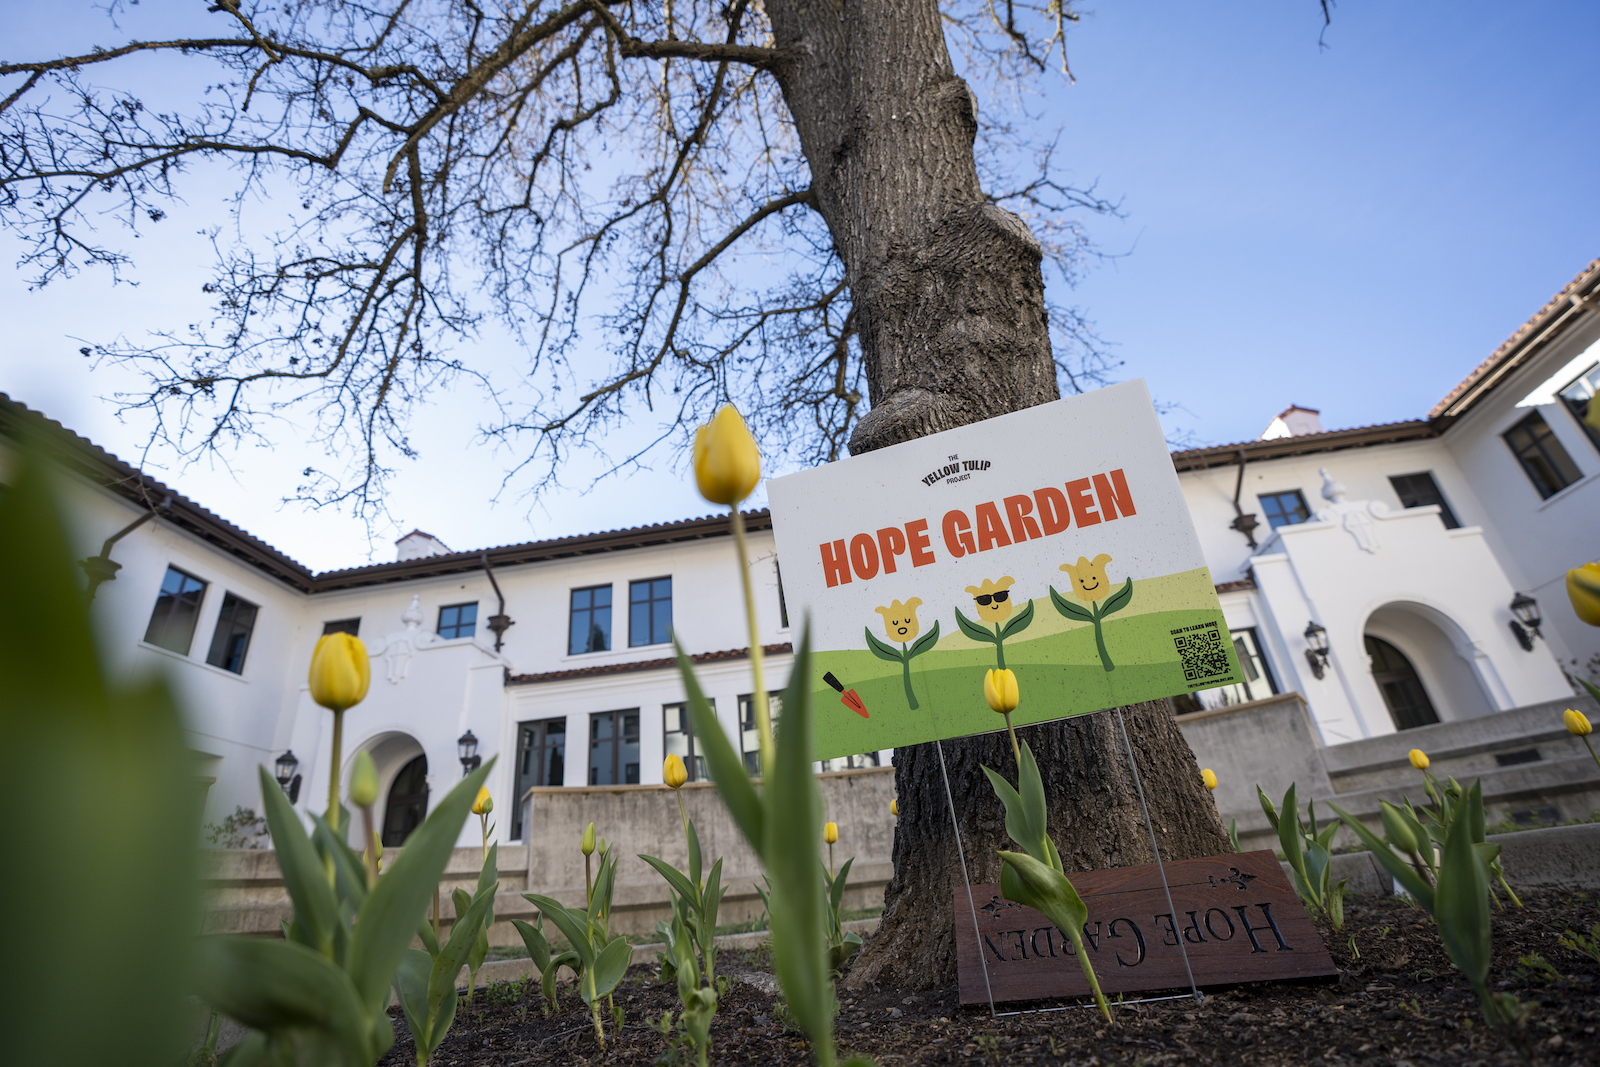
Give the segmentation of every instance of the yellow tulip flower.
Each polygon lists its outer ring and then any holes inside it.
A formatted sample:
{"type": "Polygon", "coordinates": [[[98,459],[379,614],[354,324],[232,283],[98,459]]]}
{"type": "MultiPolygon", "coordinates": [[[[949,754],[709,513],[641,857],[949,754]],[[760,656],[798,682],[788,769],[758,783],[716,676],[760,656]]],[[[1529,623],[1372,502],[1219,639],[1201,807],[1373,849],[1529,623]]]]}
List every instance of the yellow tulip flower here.
{"type": "Polygon", "coordinates": [[[493,808],[493,802],[489,791],[486,786],[481,786],[471,808],[472,813],[481,816],[490,813],[493,808]]]}
{"type": "Polygon", "coordinates": [[[976,610],[980,620],[997,623],[1009,617],[1013,608],[1009,591],[1015,580],[1009,576],[1005,576],[995,582],[985,578],[980,586],[968,586],[965,591],[974,597],[976,610]]]}
{"type": "Polygon", "coordinates": [[[1593,727],[1588,718],[1582,713],[1573,709],[1567,709],[1564,713],[1564,722],[1569,733],[1578,736],[1586,736],[1592,733],[1593,727]]]}
{"type": "Polygon", "coordinates": [[[370,659],[363,643],[354,635],[338,632],[321,636],[313,653],[308,677],[311,695],[316,703],[335,712],[341,712],[362,701],[367,694],[370,682],[370,659]]]}
{"type": "Polygon", "coordinates": [[[1076,564],[1062,564],[1058,570],[1068,573],[1072,580],[1073,592],[1078,598],[1087,602],[1093,602],[1104,598],[1115,590],[1105,572],[1105,565],[1113,560],[1111,556],[1100,553],[1092,561],[1082,555],[1076,564]]]}
{"type": "Polygon", "coordinates": [[[1211,769],[1207,768],[1201,771],[1201,776],[1204,783],[1208,790],[1214,790],[1217,786],[1218,780],[1214,772],[1211,769]]]}
{"type": "Polygon", "coordinates": [[[824,840],[827,844],[831,845],[837,842],[839,837],[838,827],[836,823],[831,821],[824,824],[823,833],[824,840]]]}
{"type": "MultiPolygon", "coordinates": [[[[1580,620],[1591,626],[1600,626],[1600,562],[1592,562],[1568,571],[1566,577],[1566,589],[1575,612],[1580,620]]],[[[1591,408],[1600,407],[1592,403],[1591,408]]]]}
{"type": "Polygon", "coordinates": [[[1007,669],[991,669],[986,672],[984,683],[984,695],[991,710],[1001,714],[1008,714],[1016,708],[1020,702],[1020,693],[1018,684],[1014,671],[1007,669]]]}
{"type": "Polygon", "coordinates": [[[735,505],[749,495],[760,480],[760,452],[742,418],[734,407],[728,405],[723,407],[711,421],[697,431],[693,447],[693,465],[698,489],[703,497],[714,504],[735,505]]]}
{"type": "Polygon", "coordinates": [[[897,798],[892,798],[890,808],[891,814],[896,817],[898,817],[898,805],[897,798]]]}
{"type": "Polygon", "coordinates": [[[1428,757],[1422,750],[1413,748],[1409,751],[1408,756],[1410,762],[1416,769],[1425,770],[1429,767],[1430,761],[1428,757]]]}
{"type": "Polygon", "coordinates": [[[379,789],[378,776],[374,762],[369,752],[363,749],[356,755],[350,776],[349,793],[351,801],[358,806],[365,808],[374,804],[377,798],[379,789]]]}
{"type": "Polygon", "coordinates": [[[688,779],[687,769],[683,760],[675,753],[669,753],[664,761],[663,768],[663,781],[670,787],[676,790],[686,783],[688,779]]]}
{"type": "Polygon", "coordinates": [[[916,611],[923,603],[920,598],[912,597],[903,603],[899,600],[892,600],[888,606],[879,606],[873,610],[882,616],[886,634],[892,640],[904,643],[914,640],[920,632],[920,625],[916,616],[916,611]]]}

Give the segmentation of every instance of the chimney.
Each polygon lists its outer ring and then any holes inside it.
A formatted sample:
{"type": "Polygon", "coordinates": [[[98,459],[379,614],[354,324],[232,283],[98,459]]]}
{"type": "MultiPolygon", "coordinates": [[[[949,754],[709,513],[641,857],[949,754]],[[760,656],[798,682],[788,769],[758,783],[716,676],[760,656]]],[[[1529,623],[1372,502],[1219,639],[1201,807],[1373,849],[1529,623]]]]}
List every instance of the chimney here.
{"type": "Polygon", "coordinates": [[[396,541],[397,560],[401,562],[451,553],[449,547],[434,536],[423,531],[415,529],[396,541]]]}
{"type": "Polygon", "coordinates": [[[1318,409],[1312,409],[1291,405],[1272,420],[1260,436],[1259,440],[1267,440],[1324,433],[1320,420],[1318,409]]]}

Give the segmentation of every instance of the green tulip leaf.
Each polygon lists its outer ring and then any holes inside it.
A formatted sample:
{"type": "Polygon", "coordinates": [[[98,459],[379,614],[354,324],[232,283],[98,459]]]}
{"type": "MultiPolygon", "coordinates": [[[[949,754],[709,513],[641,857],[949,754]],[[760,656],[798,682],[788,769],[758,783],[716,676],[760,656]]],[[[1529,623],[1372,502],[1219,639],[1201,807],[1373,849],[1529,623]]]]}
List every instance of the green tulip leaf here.
{"type": "Polygon", "coordinates": [[[331,958],[335,931],[338,924],[338,904],[324,868],[311,842],[282,789],[264,766],[258,766],[265,814],[285,888],[293,901],[296,925],[309,940],[309,946],[331,958]]]}
{"type": "MultiPolygon", "coordinates": [[[[763,836],[764,811],[761,800],[749,778],[741,755],[734,750],[719,720],[703,694],[691,662],[674,638],[678,667],[685,686],[686,699],[697,744],[697,754],[704,756],[710,774],[724,803],[745,837],[759,853],[763,836]]],[[[790,689],[795,688],[792,674],[790,689]]]]}
{"type": "Polygon", "coordinates": [[[637,856],[657,871],[669,884],[676,894],[689,902],[691,906],[699,906],[700,893],[692,882],[670,864],[656,857],[641,854],[637,856]]]}
{"type": "Polygon", "coordinates": [[[959,609],[954,609],[959,629],[970,639],[991,644],[996,644],[998,639],[995,633],[971,621],[964,616],[959,609]]]}
{"type": "Polygon", "coordinates": [[[593,973],[593,993],[597,997],[612,993],[625,975],[632,958],[632,947],[623,936],[617,936],[597,956],[593,973]]]}
{"type": "Polygon", "coordinates": [[[1121,588],[1101,602],[1099,609],[1099,615],[1101,619],[1128,606],[1131,601],[1133,580],[1130,576],[1121,588]]]}
{"type": "Polygon", "coordinates": [[[542,931],[536,926],[520,919],[513,919],[512,923],[522,937],[534,968],[542,973],[548,966],[551,953],[550,947],[542,931]]]}
{"type": "Polygon", "coordinates": [[[1015,615],[1004,624],[999,635],[1002,640],[1008,638],[1026,629],[1034,619],[1034,603],[1030,598],[1015,615]]]}
{"type": "MultiPolygon", "coordinates": [[[[1460,819],[1453,824],[1443,848],[1435,900],[1434,916],[1440,935],[1451,958],[1480,993],[1485,988],[1492,956],[1488,894],[1488,866],[1474,847],[1469,819],[1460,819]]],[[[1479,785],[1473,787],[1481,802],[1479,785]]]]}
{"type": "Polygon", "coordinates": [[[594,959],[594,949],[590,942],[588,917],[586,913],[567,908],[552,898],[538,894],[526,893],[523,897],[540,909],[541,913],[553,923],[569,941],[572,951],[576,953],[585,968],[592,966],[594,959]]]}
{"type": "Polygon", "coordinates": [[[371,1024],[358,993],[345,973],[319,953],[301,944],[233,936],[201,938],[198,956],[197,986],[215,1009],[249,1027],[269,1034],[282,1035],[296,1031],[315,1031],[335,1046],[344,1062],[351,1065],[371,1063],[376,1057],[371,1048],[371,1024]]]}
{"type": "Polygon", "coordinates": [[[1096,621],[1095,616],[1089,611],[1063,596],[1052,585],[1049,590],[1053,606],[1060,614],[1069,619],[1080,622],[1091,623],[1096,621]]]}
{"type": "Polygon", "coordinates": [[[901,651],[875,637],[869,628],[864,628],[864,633],[871,652],[879,659],[902,664],[903,660],[901,651]]]}
{"type": "Polygon", "coordinates": [[[453,894],[457,909],[457,915],[447,942],[433,961],[428,985],[427,998],[430,1017],[439,1013],[447,994],[453,995],[459,974],[483,928],[486,917],[492,907],[496,883],[487,887],[472,898],[468,898],[464,890],[456,889],[453,894]]]}
{"type": "Polygon", "coordinates": [[[935,620],[930,631],[921,635],[910,645],[909,649],[905,654],[907,659],[920,655],[934,647],[938,641],[940,633],[940,621],[935,620]]]}
{"type": "Polygon", "coordinates": [[[1373,856],[1413,898],[1431,915],[1434,910],[1434,891],[1408,862],[1396,854],[1386,843],[1363,824],[1337,806],[1330,804],[1333,809],[1369,850],[1373,856]]]}
{"type": "Polygon", "coordinates": [[[689,863],[688,880],[697,887],[701,884],[701,880],[703,861],[702,853],[697,833],[692,819],[685,819],[685,829],[689,863]]]}

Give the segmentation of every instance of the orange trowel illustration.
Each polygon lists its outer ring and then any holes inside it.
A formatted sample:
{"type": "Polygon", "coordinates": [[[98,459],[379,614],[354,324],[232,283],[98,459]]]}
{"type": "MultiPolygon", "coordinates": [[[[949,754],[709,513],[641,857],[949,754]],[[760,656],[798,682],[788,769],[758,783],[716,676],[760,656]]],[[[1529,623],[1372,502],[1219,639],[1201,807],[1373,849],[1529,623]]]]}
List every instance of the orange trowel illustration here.
{"type": "Polygon", "coordinates": [[[869,714],[861,698],[855,689],[846,690],[844,686],[832,673],[824,673],[824,681],[841,694],[841,702],[864,718],[868,718],[869,714]]]}

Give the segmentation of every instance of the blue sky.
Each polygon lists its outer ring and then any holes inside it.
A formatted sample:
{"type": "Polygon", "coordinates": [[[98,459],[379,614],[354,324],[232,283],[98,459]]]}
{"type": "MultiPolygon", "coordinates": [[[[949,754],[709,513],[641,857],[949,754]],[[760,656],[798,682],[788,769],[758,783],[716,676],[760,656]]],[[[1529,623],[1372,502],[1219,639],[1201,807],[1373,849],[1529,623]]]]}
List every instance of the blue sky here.
{"type": "MultiPolygon", "coordinates": [[[[1126,217],[1088,223],[1107,258],[1072,293],[1050,295],[1082,307],[1123,362],[1119,377],[1144,376],[1158,399],[1180,405],[1165,418],[1169,430],[1211,444],[1254,438],[1289,403],[1319,408],[1329,429],[1419,417],[1600,251],[1600,203],[1593,194],[1600,147],[1587,113],[1600,36],[1600,5],[1578,1],[1507,4],[1343,0],[1324,35],[1316,0],[1242,0],[1228,5],[1101,0],[1069,37],[1076,86],[1053,79],[1029,106],[1042,133],[1060,129],[1060,156],[1074,179],[1122,202],[1126,217]]],[[[133,242],[139,287],[113,287],[93,272],[34,293],[15,270],[0,283],[0,390],[49,414],[317,569],[392,558],[391,539],[417,526],[462,549],[684,517],[708,511],[666,455],[653,469],[587,489],[593,465],[569,470],[564,489],[535,504],[497,491],[501,473],[518,457],[473,443],[483,401],[465,387],[417,410],[412,431],[422,459],[399,470],[386,517],[371,530],[353,518],[280,503],[313,455],[294,423],[279,424],[272,448],[248,447],[222,459],[191,464],[143,449],[148,426],[117,420],[107,396],[134,383],[116,369],[89,370],[78,345],[189,323],[206,312],[199,227],[222,216],[202,186],[168,224],[133,242]]],[[[9,60],[120,38],[90,4],[2,2],[9,60]]],[[[130,36],[155,36],[140,19],[174,16],[149,4],[128,11],[130,36]]],[[[15,259],[16,244],[0,238],[0,253],[15,259]]]]}

